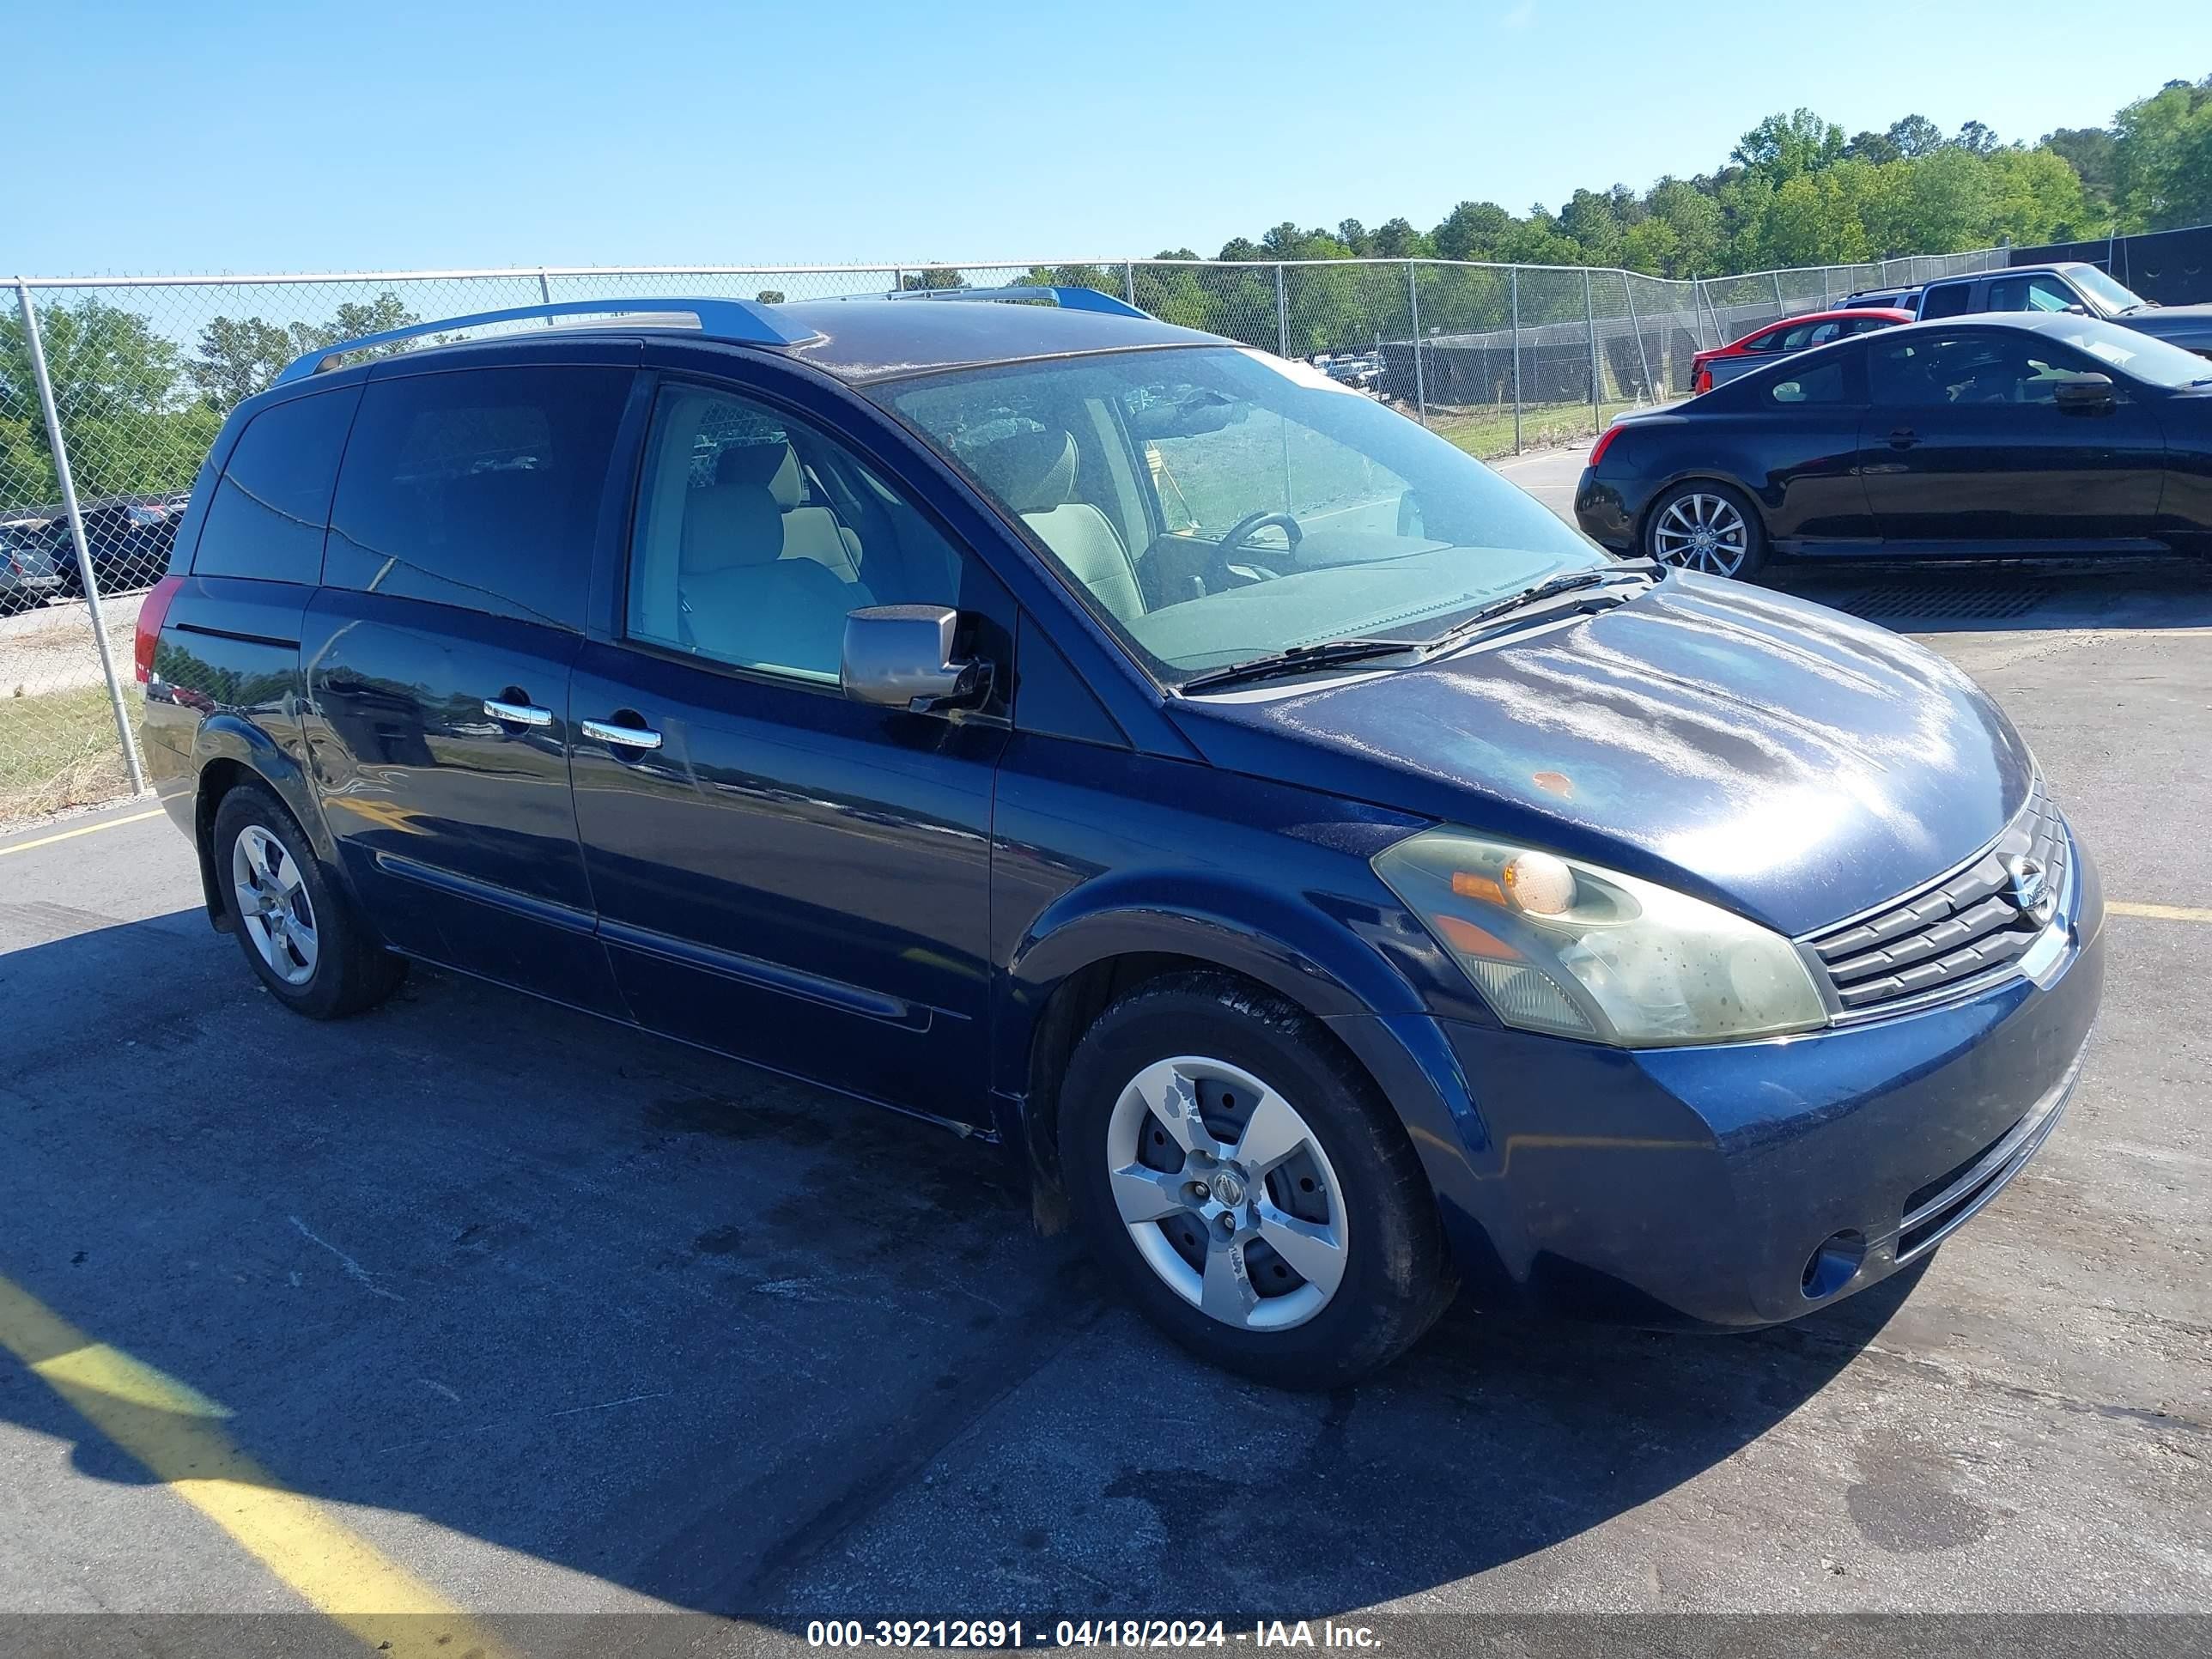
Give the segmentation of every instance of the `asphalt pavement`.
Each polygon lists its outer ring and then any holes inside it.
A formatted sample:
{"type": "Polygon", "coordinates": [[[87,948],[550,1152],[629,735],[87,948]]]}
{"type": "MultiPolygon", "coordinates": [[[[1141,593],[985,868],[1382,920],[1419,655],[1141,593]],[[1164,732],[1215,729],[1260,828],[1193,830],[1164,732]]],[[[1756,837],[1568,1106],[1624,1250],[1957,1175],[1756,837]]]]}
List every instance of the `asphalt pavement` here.
{"type": "MultiPolygon", "coordinates": [[[[2037,1161],[1926,1267],[1788,1328],[1734,1339],[1668,1336],[1485,1317],[1462,1310],[1383,1376],[1328,1397],[1281,1395],[1194,1365],[1116,1303],[1065,1239],[1039,1240],[989,1154],[945,1133],[475,982],[419,970],[388,1007],[336,1025],[289,1017],[204,921],[188,845],[146,802],[0,837],[0,1650],[170,1655],[208,1631],[266,1630],[269,1651],[304,1651],[323,1633],[356,1651],[704,1652],[763,1631],[804,1644],[812,1619],[1189,1617],[1253,1619],[1385,1620],[1396,1650],[1461,1651],[1469,1613],[2212,1613],[2212,1048],[2202,996],[2212,963],[2211,581],[2174,567],[2028,573],[1793,574],[1784,585],[1853,605],[1951,596],[1896,621],[1985,684],[2027,736],[2117,900],[2105,1016],[2069,1115],[2037,1161]],[[179,1625],[191,1613],[293,1615],[252,1626],[179,1625]],[[727,1622],[583,1620],[676,1610],[727,1622]]],[[[1506,465],[1506,476],[1559,506],[1580,460],[1572,451],[1506,465]]]]}

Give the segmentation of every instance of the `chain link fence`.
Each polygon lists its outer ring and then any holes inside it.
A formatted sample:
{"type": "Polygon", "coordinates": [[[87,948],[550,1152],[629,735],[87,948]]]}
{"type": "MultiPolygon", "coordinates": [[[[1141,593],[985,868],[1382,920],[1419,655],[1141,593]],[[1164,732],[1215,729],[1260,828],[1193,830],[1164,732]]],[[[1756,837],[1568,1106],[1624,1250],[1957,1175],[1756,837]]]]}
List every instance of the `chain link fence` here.
{"type": "Polygon", "coordinates": [[[1687,282],[1596,270],[1397,260],[1258,263],[1140,260],[860,266],[535,269],[244,277],[19,278],[0,320],[0,826],[142,789],[134,734],[140,707],[130,660],[139,596],[161,574],[194,477],[228,411],[305,351],[426,319],[570,300],[717,295],[780,303],[918,289],[1053,283],[1089,287],[1123,298],[1159,318],[1319,364],[1483,459],[1590,435],[1621,410],[1686,394],[1692,353],[1854,292],[2003,264],[2003,250],[1687,282]]]}

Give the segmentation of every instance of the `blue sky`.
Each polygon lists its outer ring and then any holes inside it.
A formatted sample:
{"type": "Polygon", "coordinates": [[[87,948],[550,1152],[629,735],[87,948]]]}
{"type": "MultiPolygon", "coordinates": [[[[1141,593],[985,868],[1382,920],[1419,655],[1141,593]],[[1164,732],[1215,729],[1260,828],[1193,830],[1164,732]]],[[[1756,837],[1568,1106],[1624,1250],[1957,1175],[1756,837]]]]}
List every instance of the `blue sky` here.
{"type": "Polygon", "coordinates": [[[2079,1],[1865,8],[1790,0],[1722,5],[1468,0],[1461,4],[1136,0],[753,5],[233,5],[97,3],[31,8],[9,25],[21,102],[0,183],[0,271],[36,274],[361,269],[516,264],[823,262],[1145,254],[1185,244],[1202,252],[1283,220],[1434,222],[1462,198],[1556,205],[1571,188],[1707,168],[1763,113],[1804,104],[1854,131],[1917,111],[1948,129],[1978,118],[2007,139],[2096,122],[2170,78],[2212,73],[2212,4],[2130,0],[2124,27],[2082,26],[2079,1]]]}

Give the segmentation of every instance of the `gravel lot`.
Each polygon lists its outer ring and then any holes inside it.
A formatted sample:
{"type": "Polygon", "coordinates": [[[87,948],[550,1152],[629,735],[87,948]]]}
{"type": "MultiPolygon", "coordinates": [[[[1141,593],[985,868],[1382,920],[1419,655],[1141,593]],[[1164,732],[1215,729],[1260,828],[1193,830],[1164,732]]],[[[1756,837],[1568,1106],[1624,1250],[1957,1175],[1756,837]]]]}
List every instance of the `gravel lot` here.
{"type": "MultiPolygon", "coordinates": [[[[1899,620],[1988,684],[2024,730],[2120,902],[2172,911],[2116,915],[2104,1024],[2069,1116],[2036,1164],[1925,1269],[1789,1328],[1740,1339],[1692,1339],[1486,1319],[1461,1311],[1382,1379],[1328,1398],[1281,1395],[1194,1367],[1116,1304],[1061,1241],[1039,1242],[987,1155],[940,1132],[477,984],[422,972],[388,1008],[343,1025],[311,1026],[277,1010],[201,915],[189,848],[145,803],[0,839],[0,1332],[11,1284],[79,1334],[197,1390],[206,1413],[116,1382],[78,1410],[46,1349],[38,1375],[0,1352],[0,1650],[167,1655],[228,1626],[166,1624],[175,1613],[304,1613],[316,1597],[259,1558],[224,1511],[149,1474],[182,1419],[252,1459],[239,1489],[291,1493],[504,1639],[534,1651],[715,1651],[820,1617],[1214,1618],[1343,1619],[1383,1608],[1392,1650],[1456,1652],[1484,1629],[1456,1613],[2212,1612],[2212,1042],[2201,1004],[2212,963],[2211,586],[2201,573],[2155,568],[2027,578],[2049,591],[2020,616],[1985,616],[2018,573],[1934,586],[1954,614],[1899,620]],[[671,1610],[738,1623],[528,1624],[513,1615],[671,1610]]],[[[2203,1622],[2113,1626],[2115,1650],[2203,1650],[2203,1622]]],[[[1899,578],[1863,571],[1796,585],[1879,606],[1899,578]]],[[[1568,453],[1508,471],[1556,503],[1579,461],[1568,453]]],[[[298,1651],[340,1631],[311,1620],[252,1627],[298,1651]]]]}

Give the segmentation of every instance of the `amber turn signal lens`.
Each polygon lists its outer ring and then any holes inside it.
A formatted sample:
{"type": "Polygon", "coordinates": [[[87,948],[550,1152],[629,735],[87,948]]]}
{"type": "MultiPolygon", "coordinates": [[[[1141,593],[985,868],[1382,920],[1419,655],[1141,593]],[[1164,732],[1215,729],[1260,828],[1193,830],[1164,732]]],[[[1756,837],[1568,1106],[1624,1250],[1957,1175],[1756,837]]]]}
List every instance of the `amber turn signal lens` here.
{"type": "Polygon", "coordinates": [[[1505,894],[1497,881],[1486,876],[1470,872],[1460,871],[1453,873],[1451,878],[1451,890],[1456,896],[1482,900],[1503,905],[1506,902],[1505,894]]]}
{"type": "Polygon", "coordinates": [[[1467,955],[1492,960],[1519,960],[1522,954],[1514,947],[1479,926],[1458,917],[1446,915],[1436,916],[1435,921],[1449,946],[1467,955]]]}

